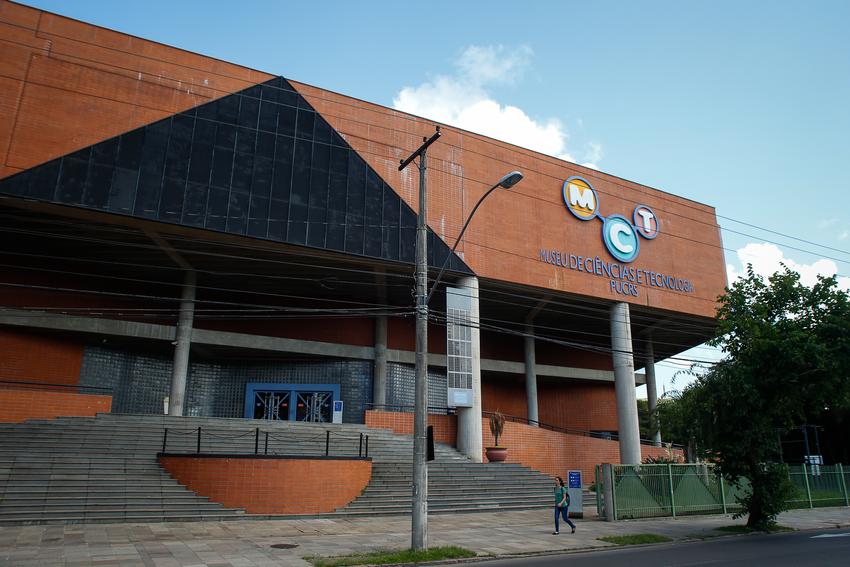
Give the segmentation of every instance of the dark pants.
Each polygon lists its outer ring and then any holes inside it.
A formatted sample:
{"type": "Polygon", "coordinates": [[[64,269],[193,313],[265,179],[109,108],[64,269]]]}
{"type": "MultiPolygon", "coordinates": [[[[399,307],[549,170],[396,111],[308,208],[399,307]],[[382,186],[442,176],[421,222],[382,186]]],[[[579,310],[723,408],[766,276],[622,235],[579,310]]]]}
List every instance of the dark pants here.
{"type": "Polygon", "coordinates": [[[559,532],[559,518],[562,514],[564,520],[571,528],[575,529],[575,524],[569,519],[568,514],[568,506],[560,507],[556,506],[554,514],[555,524],[555,531],[559,532]]]}

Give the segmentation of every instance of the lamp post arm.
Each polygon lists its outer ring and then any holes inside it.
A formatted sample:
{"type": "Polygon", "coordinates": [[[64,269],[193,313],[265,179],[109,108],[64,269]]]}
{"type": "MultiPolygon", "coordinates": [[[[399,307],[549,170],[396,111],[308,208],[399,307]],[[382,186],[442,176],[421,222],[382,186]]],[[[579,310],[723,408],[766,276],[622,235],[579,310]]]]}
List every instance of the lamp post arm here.
{"type": "Polygon", "coordinates": [[[478,201],[472,210],[461,230],[441,268],[430,290],[425,299],[425,305],[428,305],[432,296],[438,285],[445,270],[464,234],[477,210],[484,200],[496,189],[501,185],[497,183],[488,190],[478,201]]]}

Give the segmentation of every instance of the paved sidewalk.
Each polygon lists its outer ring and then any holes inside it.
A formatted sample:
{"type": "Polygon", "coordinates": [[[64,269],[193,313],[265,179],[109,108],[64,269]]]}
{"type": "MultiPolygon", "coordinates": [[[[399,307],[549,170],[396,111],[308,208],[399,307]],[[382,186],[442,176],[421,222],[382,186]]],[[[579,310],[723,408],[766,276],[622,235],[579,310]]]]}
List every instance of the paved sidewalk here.
{"type": "MultiPolygon", "coordinates": [[[[245,567],[298,566],[309,565],[301,558],[312,555],[338,555],[384,548],[407,548],[410,542],[410,517],[386,518],[314,519],[295,520],[136,524],[39,525],[0,528],[0,565],[20,567],[47,566],[245,567]],[[269,547],[279,543],[296,544],[295,549],[281,550],[269,547]]],[[[664,535],[678,540],[716,536],[716,527],[745,522],[726,516],[705,516],[628,521],[609,523],[597,519],[577,520],[577,534],[571,535],[566,529],[558,536],[552,535],[552,510],[475,514],[433,515],[429,517],[429,542],[430,546],[459,545],[483,555],[509,555],[585,549],[610,546],[596,539],[601,536],[652,533],[664,535]]],[[[789,511],[780,516],[780,524],[801,529],[820,529],[850,526],[850,507],[789,511]]]]}

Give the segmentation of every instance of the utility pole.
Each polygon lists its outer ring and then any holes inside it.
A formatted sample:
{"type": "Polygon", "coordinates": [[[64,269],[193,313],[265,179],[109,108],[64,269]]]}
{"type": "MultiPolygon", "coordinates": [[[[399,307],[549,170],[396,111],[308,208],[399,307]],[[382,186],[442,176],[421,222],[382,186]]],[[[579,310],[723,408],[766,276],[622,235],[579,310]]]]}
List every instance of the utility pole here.
{"type": "Polygon", "coordinates": [[[427,455],[427,327],[428,323],[427,288],[427,169],[427,148],[440,137],[439,125],[431,138],[423,138],[423,144],[405,160],[400,161],[399,172],[419,156],[419,206],[416,235],[415,300],[416,337],[415,346],[414,452],[413,461],[412,513],[411,547],[415,550],[427,550],[427,494],[428,490],[427,455]]]}

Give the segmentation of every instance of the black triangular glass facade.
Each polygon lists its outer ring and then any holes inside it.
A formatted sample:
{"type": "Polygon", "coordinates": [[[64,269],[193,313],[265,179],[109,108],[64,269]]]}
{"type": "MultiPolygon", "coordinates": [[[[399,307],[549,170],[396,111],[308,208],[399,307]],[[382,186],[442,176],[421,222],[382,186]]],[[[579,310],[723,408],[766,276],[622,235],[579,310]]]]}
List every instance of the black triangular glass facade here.
{"type": "MultiPolygon", "coordinates": [[[[1,180],[0,193],[183,225],[395,261],[414,263],[416,214],[282,76],[144,126],[1,180]]],[[[429,229],[428,236],[429,265],[440,268],[451,249],[429,229]]],[[[448,267],[454,271],[472,272],[456,255],[448,267]]]]}

